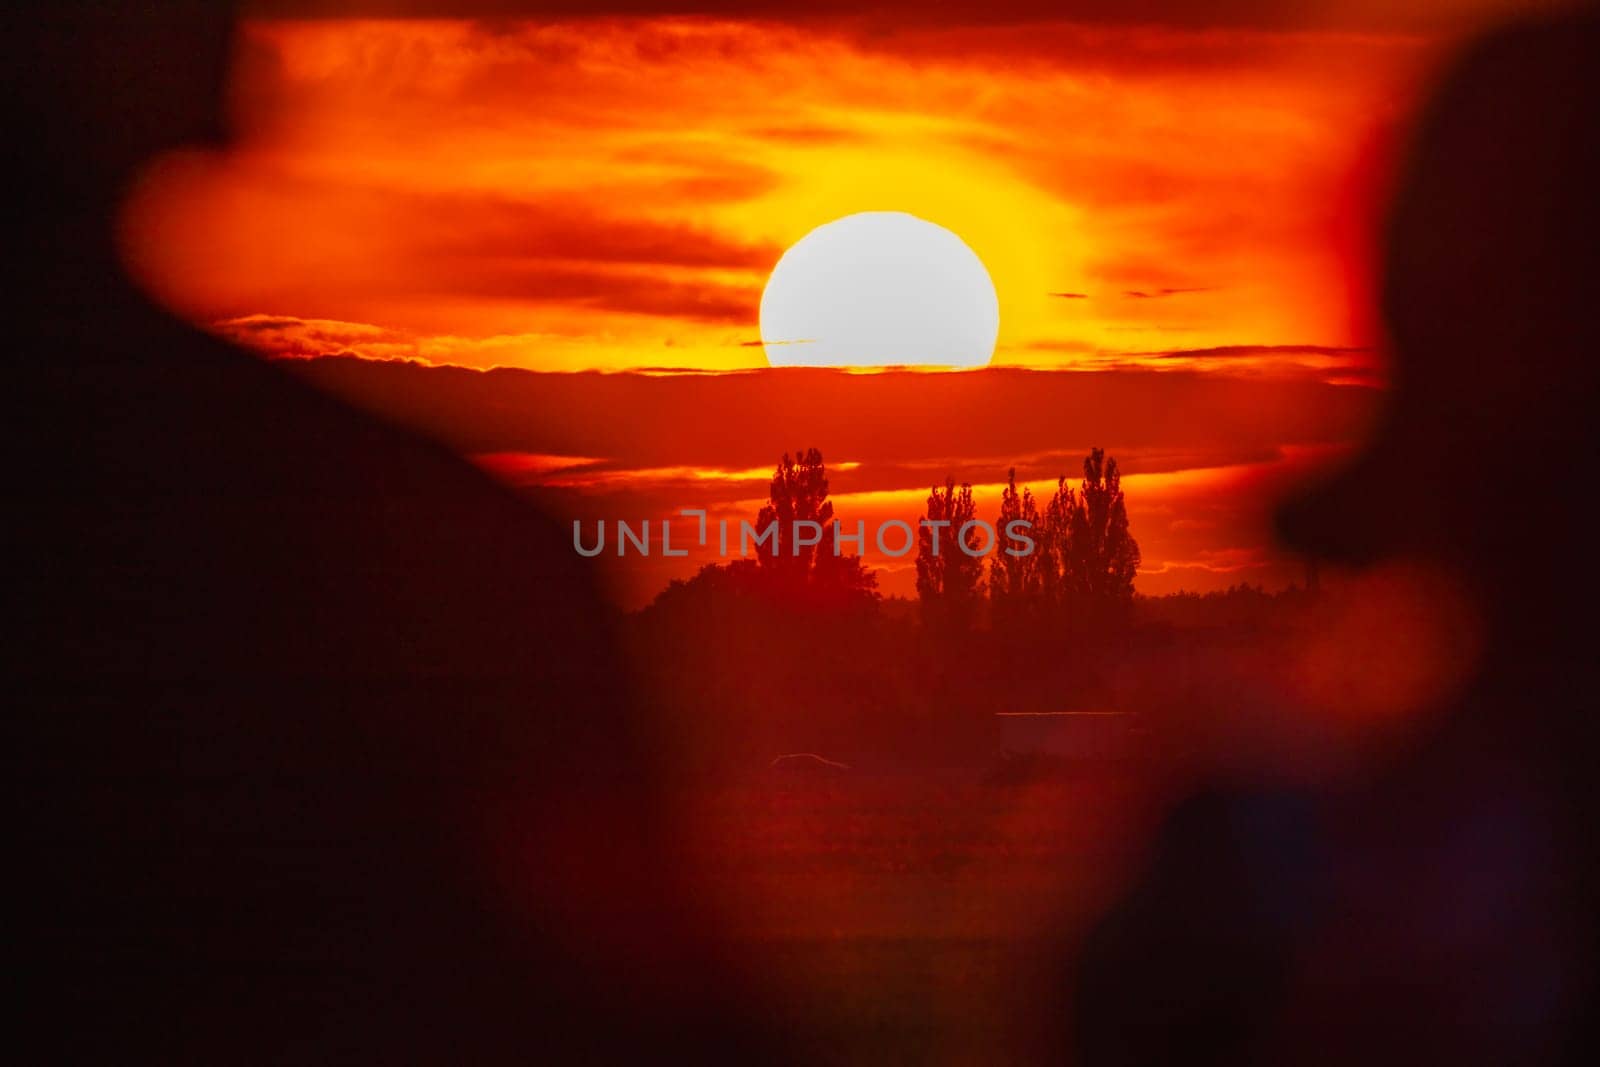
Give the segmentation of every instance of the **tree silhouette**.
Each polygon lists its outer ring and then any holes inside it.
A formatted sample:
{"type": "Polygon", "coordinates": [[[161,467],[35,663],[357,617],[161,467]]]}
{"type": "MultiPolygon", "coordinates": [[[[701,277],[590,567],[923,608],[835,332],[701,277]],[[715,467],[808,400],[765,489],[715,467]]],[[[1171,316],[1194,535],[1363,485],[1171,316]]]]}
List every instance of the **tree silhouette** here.
{"type": "Polygon", "coordinates": [[[963,539],[961,529],[975,520],[975,507],[970,484],[964,483],[958,488],[950,476],[943,487],[933,486],[918,528],[917,587],[925,622],[960,629],[970,628],[976,609],[982,572],[982,561],[961,548],[962,541],[973,551],[983,546],[984,533],[976,528],[968,528],[963,539]]]}
{"type": "Polygon", "coordinates": [[[1079,506],[1075,491],[1067,485],[1064,475],[1058,478],[1057,488],[1046,508],[1037,547],[1041,603],[1047,611],[1057,612],[1064,608],[1070,598],[1069,591],[1071,568],[1069,557],[1073,524],[1079,506]]]}
{"type": "Polygon", "coordinates": [[[771,528],[773,535],[756,543],[758,573],[766,588],[787,596],[814,602],[840,603],[877,599],[876,575],[865,568],[859,554],[843,555],[839,549],[825,464],[819,449],[811,448],[804,452],[784,453],[769,484],[769,502],[759,510],[755,529],[759,538],[771,528]],[[815,523],[817,528],[795,527],[796,523],[815,523]]]}
{"type": "Polygon", "coordinates": [[[779,461],[769,485],[769,502],[758,511],[756,527],[758,535],[774,527],[774,538],[757,543],[757,558],[766,576],[780,587],[798,589],[809,582],[820,541],[808,535],[796,541],[794,522],[815,522],[820,530],[832,524],[833,506],[827,499],[829,487],[822,455],[818,449],[812,448],[803,453],[797,450],[793,459],[786,451],[779,461]]]}
{"type": "Polygon", "coordinates": [[[1043,532],[1040,516],[1031,492],[1026,487],[1018,494],[1015,467],[1009,469],[1007,485],[1002,495],[1000,511],[995,524],[998,542],[990,558],[989,591],[993,622],[998,627],[1014,626],[1041,602],[1042,590],[1039,538],[1043,532]],[[1033,542],[1032,550],[1024,551],[1027,542],[1014,542],[1009,534],[1011,523],[1026,523],[1026,530],[1018,530],[1033,542]]]}
{"type": "Polygon", "coordinates": [[[844,605],[878,600],[877,575],[866,567],[860,554],[846,554],[839,548],[836,528],[830,523],[824,532],[823,540],[816,554],[811,576],[811,588],[814,599],[825,604],[844,605]]]}
{"type": "Polygon", "coordinates": [[[1064,583],[1069,595],[1078,595],[1097,602],[1130,600],[1133,593],[1133,583],[1141,558],[1137,544],[1130,534],[1124,496],[1120,486],[1120,472],[1116,460],[1105,456],[1103,449],[1094,448],[1084,461],[1084,478],[1080,485],[1076,507],[1072,511],[1064,583]]]}

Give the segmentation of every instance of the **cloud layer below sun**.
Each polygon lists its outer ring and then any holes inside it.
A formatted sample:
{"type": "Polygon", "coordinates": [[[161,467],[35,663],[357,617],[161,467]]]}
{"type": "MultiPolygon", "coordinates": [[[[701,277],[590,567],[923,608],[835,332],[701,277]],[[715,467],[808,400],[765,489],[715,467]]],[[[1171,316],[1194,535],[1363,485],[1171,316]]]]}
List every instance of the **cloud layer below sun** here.
{"type": "MultiPolygon", "coordinates": [[[[1250,582],[1281,585],[1301,577],[1301,565],[1271,549],[1272,503],[1293,485],[1346,456],[1377,410],[1377,389],[1284,376],[1237,377],[1189,370],[1166,372],[1125,368],[1098,372],[996,368],[948,373],[893,371],[864,375],[833,369],[788,368],[719,373],[570,373],[430,367],[414,362],[322,356],[289,364],[315,384],[442,440],[504,482],[535,493],[548,511],[590,524],[622,519],[634,527],[675,519],[674,545],[692,549],[686,559],[604,557],[622,601],[636,605],[713,557],[692,547],[693,520],[677,517],[679,508],[704,508],[712,520],[753,521],[780,453],[822,447],[837,515],[851,530],[859,520],[873,531],[889,519],[916,522],[931,486],[949,477],[973,484],[982,517],[993,519],[1008,468],[1046,501],[1061,476],[1074,485],[1089,447],[1105,446],[1122,464],[1134,533],[1145,553],[1138,589],[1153,594],[1250,582]]],[[[912,560],[889,558],[869,545],[864,553],[888,594],[913,595],[912,560]]]]}

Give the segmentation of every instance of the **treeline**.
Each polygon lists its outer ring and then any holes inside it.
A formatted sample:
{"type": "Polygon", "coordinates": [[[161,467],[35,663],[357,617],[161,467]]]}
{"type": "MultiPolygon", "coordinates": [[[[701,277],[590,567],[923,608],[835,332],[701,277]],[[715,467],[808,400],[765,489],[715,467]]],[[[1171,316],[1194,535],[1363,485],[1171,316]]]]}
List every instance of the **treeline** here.
{"type": "Polygon", "coordinates": [[[1057,478],[1056,490],[1042,511],[1029,488],[1017,489],[1015,468],[1011,468],[993,524],[980,520],[970,484],[956,485],[953,478],[932,489],[918,527],[917,590],[925,621],[939,626],[972,627],[987,606],[991,623],[1001,628],[1081,610],[1099,611],[1131,601],[1141,556],[1130,530],[1118,463],[1096,447],[1083,461],[1083,478],[1075,490],[1063,475],[1057,478]],[[967,551],[934,552],[940,530],[954,531],[967,551]],[[991,552],[975,555],[987,539],[991,552]]]}
{"type": "MultiPolygon", "coordinates": [[[[1004,628],[1080,613],[1101,614],[1131,601],[1140,560],[1139,546],[1131,534],[1118,463],[1097,447],[1086,456],[1076,488],[1062,475],[1042,509],[1029,488],[1018,489],[1015,468],[1010,469],[997,514],[981,516],[969,482],[958,485],[952,477],[932,488],[916,524],[897,522],[916,547],[916,588],[924,624],[942,629],[968,630],[986,623],[1004,628]]],[[[658,598],[658,606],[709,595],[757,596],[798,606],[862,609],[878,602],[877,575],[866,567],[859,552],[844,554],[840,541],[856,539],[836,524],[824,459],[817,448],[782,455],[769,485],[769,499],[757,514],[754,530],[771,534],[754,543],[755,557],[708,565],[689,581],[675,581],[658,598]]]]}
{"type": "Polygon", "coordinates": [[[1140,560],[1117,463],[1098,448],[1087,453],[1079,479],[1057,478],[1050,494],[1036,497],[1010,473],[997,501],[976,499],[971,486],[948,478],[930,491],[921,515],[892,522],[890,544],[916,563],[918,600],[906,610],[885,610],[874,571],[862,563],[854,516],[836,517],[822,455],[814,449],[784,456],[776,467],[754,528],[775,531],[748,557],[705,566],[691,579],[672,582],[645,610],[627,616],[625,633],[642,686],[670,728],[662,742],[665,761],[684,767],[761,768],[780,752],[813,752],[865,766],[955,766],[990,760],[998,742],[996,712],[1112,709],[1140,713],[1196,708],[1203,699],[1250,697],[1214,680],[1222,666],[1249,657],[1243,676],[1268,678],[1293,658],[1263,650],[1292,647],[1293,631],[1308,624],[1309,594],[1240,587],[1220,595],[1134,598],[1140,560]]]}

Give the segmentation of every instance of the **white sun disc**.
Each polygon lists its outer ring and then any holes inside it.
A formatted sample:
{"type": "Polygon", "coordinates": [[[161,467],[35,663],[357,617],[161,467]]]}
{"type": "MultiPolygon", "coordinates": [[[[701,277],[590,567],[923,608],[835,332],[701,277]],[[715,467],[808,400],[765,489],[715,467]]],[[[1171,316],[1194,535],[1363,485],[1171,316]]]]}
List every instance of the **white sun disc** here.
{"type": "Polygon", "coordinates": [[[996,290],[981,260],[956,234],[931,222],[902,212],[865,212],[846,216],[812,230],[784,253],[769,278],[761,300],[760,332],[770,364],[781,366],[874,366],[893,365],[982,366],[990,361],[998,334],[999,314],[996,290]]]}

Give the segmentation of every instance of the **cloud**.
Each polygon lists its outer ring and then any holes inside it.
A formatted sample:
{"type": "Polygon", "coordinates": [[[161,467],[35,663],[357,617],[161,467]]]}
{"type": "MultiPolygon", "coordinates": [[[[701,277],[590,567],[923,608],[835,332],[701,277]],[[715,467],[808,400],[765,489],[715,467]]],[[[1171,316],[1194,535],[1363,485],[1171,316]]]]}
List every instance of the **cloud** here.
{"type": "Polygon", "coordinates": [[[400,286],[397,291],[513,300],[532,305],[553,304],[636,315],[743,326],[758,314],[761,291],[760,284],[734,285],[692,278],[674,279],[649,270],[549,262],[541,260],[483,262],[472,258],[459,264],[456,270],[415,283],[415,287],[400,286]]]}
{"type": "Polygon", "coordinates": [[[238,344],[278,358],[311,358],[323,356],[350,355],[373,359],[413,357],[417,354],[413,340],[402,333],[368,324],[326,319],[304,319],[292,316],[256,314],[221,320],[212,324],[212,331],[238,344]]]}
{"type": "Polygon", "coordinates": [[[937,373],[890,371],[866,375],[821,368],[762,369],[730,374],[550,373],[501,368],[487,372],[345,359],[314,360],[301,368],[314,382],[355,401],[383,396],[389,412],[468,453],[511,452],[605,457],[624,467],[758,468],[801,441],[819,443],[835,458],[918,465],[964,457],[963,462],[1037,462],[1046,476],[1057,459],[1091,443],[1140,452],[1157,468],[1206,465],[1201,452],[1230,463],[1259,459],[1290,442],[1305,445],[1345,442],[1360,431],[1380,395],[1368,388],[1331,386],[1312,378],[1267,379],[1183,370],[1038,371],[1006,368],[937,373]]]}
{"type": "MultiPolygon", "coordinates": [[[[1448,0],[1426,5],[1399,5],[1383,3],[1275,4],[1249,0],[1076,0],[1067,6],[1053,0],[950,0],[934,5],[917,0],[811,0],[800,15],[789,0],[587,0],[254,0],[250,8],[258,15],[276,17],[455,17],[479,19],[485,34],[504,33],[504,20],[619,17],[702,16],[799,21],[857,19],[875,27],[980,26],[1022,24],[1067,18],[1088,26],[1169,26],[1186,28],[1329,29],[1352,31],[1413,31],[1458,25],[1465,20],[1492,15],[1494,6],[1471,0],[1448,0]]],[[[1516,8],[1507,0],[1506,12],[1516,8]]]]}
{"type": "MultiPolygon", "coordinates": [[[[1085,371],[1095,370],[1138,369],[1155,373],[1174,372],[1226,373],[1233,376],[1269,376],[1309,380],[1332,384],[1356,384],[1381,387],[1386,384],[1384,366],[1373,347],[1308,344],[1241,344],[1185,348],[1148,348],[1135,350],[1100,348],[1069,340],[1039,340],[1021,352],[997,352],[996,365],[1029,366],[1029,357],[1072,354],[1074,368],[1085,371]]],[[[1177,323],[1157,326],[1106,326],[1107,332],[1120,333],[1183,334],[1195,328],[1177,323]]]]}
{"type": "Polygon", "coordinates": [[[755,128],[747,132],[756,138],[790,144],[803,145],[834,145],[861,142],[867,137],[860,131],[836,126],[814,125],[775,125],[755,128]]]}
{"type": "Polygon", "coordinates": [[[1158,299],[1178,295],[1205,292],[1211,291],[1211,287],[1166,287],[1150,291],[1138,290],[1126,290],[1121,294],[1125,297],[1136,299],[1158,299]]]}
{"type": "Polygon", "coordinates": [[[156,168],[142,187],[148,196],[188,166],[188,179],[167,183],[165,206],[129,228],[140,278],[188,316],[213,321],[268,307],[311,318],[370,321],[422,336],[560,336],[591,342],[591,354],[543,367],[748,364],[762,283],[783,249],[821,222],[867,205],[894,206],[946,224],[981,255],[1001,300],[1001,347],[1010,354],[1038,341],[1118,348],[1117,333],[1179,331],[1195,349],[1239,337],[1357,341],[1337,289],[1353,278],[1327,238],[1341,163],[1367,123],[1394,120],[1393,80],[1420,52],[1386,37],[1187,28],[1181,19],[1115,26],[1057,23],[959,29],[906,23],[872,30],[853,20],[735,22],[726,20],[343,21],[245,22],[241,136],[236,151],[156,168]],[[1216,291],[1204,301],[1178,298],[1194,277],[1216,291]]]}
{"type": "Polygon", "coordinates": [[[540,484],[554,478],[604,463],[604,460],[591,457],[566,456],[516,452],[481,453],[470,457],[475,464],[506,481],[516,484],[540,484]]]}
{"type": "MultiPolygon", "coordinates": [[[[747,324],[755,319],[762,281],[782,250],[768,243],[738,240],[687,221],[655,221],[567,198],[523,202],[472,191],[426,191],[366,186],[336,177],[301,179],[245,169],[223,183],[209,182],[194,190],[178,214],[146,220],[136,214],[130,226],[136,234],[148,225],[159,239],[137,242],[136,265],[157,290],[174,291],[190,314],[202,319],[236,318],[244,299],[292,307],[307,319],[363,319],[414,332],[466,333],[467,308],[492,303],[585,309],[696,322],[747,324]]],[[[185,193],[181,179],[169,187],[174,195],[185,193]]]]}
{"type": "Polygon", "coordinates": [[[1370,354],[1373,349],[1365,346],[1335,346],[1304,344],[1300,345],[1235,345],[1204,348],[1133,353],[1129,355],[1152,356],[1163,359],[1200,359],[1241,358],[1277,355],[1301,355],[1347,357],[1370,354]]]}
{"type": "MultiPolygon", "coordinates": [[[[704,507],[715,518],[752,518],[779,453],[815,444],[828,457],[831,489],[844,523],[916,519],[930,485],[949,474],[974,484],[982,515],[998,507],[999,485],[1011,465],[1037,497],[1048,498],[1060,474],[1075,484],[1088,447],[1105,446],[1121,463],[1135,533],[1145,552],[1146,592],[1225,585],[1245,568],[1262,581],[1290,581],[1299,571],[1270,547],[1271,502],[1360,441],[1377,408],[1379,391],[1297,379],[1236,377],[1224,372],[1127,370],[1047,372],[997,368],[955,373],[886,372],[866,375],[812,368],[767,369],[728,374],[546,373],[509,369],[487,371],[332,357],[289,364],[315,385],[437,438],[514,485],[534,493],[555,514],[584,519],[664,520],[684,507],[704,507]]],[[[678,571],[657,559],[623,577],[634,602],[645,600],[678,571]]],[[[891,592],[910,594],[909,574],[885,573],[891,592]]],[[[688,539],[688,519],[673,534],[688,539]]]]}
{"type": "Polygon", "coordinates": [[[783,250],[772,245],[738,241],[686,222],[662,222],[599,211],[594,204],[548,199],[532,203],[475,194],[394,195],[388,211],[436,222],[418,229],[415,240],[419,254],[469,255],[478,258],[723,269],[769,270],[783,250]]]}
{"type": "MultiPolygon", "coordinates": [[[[303,359],[322,356],[344,356],[373,361],[402,360],[438,366],[480,369],[525,365],[531,362],[565,371],[590,370],[594,360],[593,343],[560,334],[529,332],[470,337],[389,329],[369,324],[290,316],[257,314],[217,320],[205,325],[210,332],[267,357],[277,359],[303,359]]],[[[675,367],[635,367],[639,374],[720,373],[675,367]]],[[[765,360],[759,356],[744,359],[744,367],[765,367],[765,360]]],[[[762,341],[735,343],[734,348],[762,347],[762,341]]]]}

